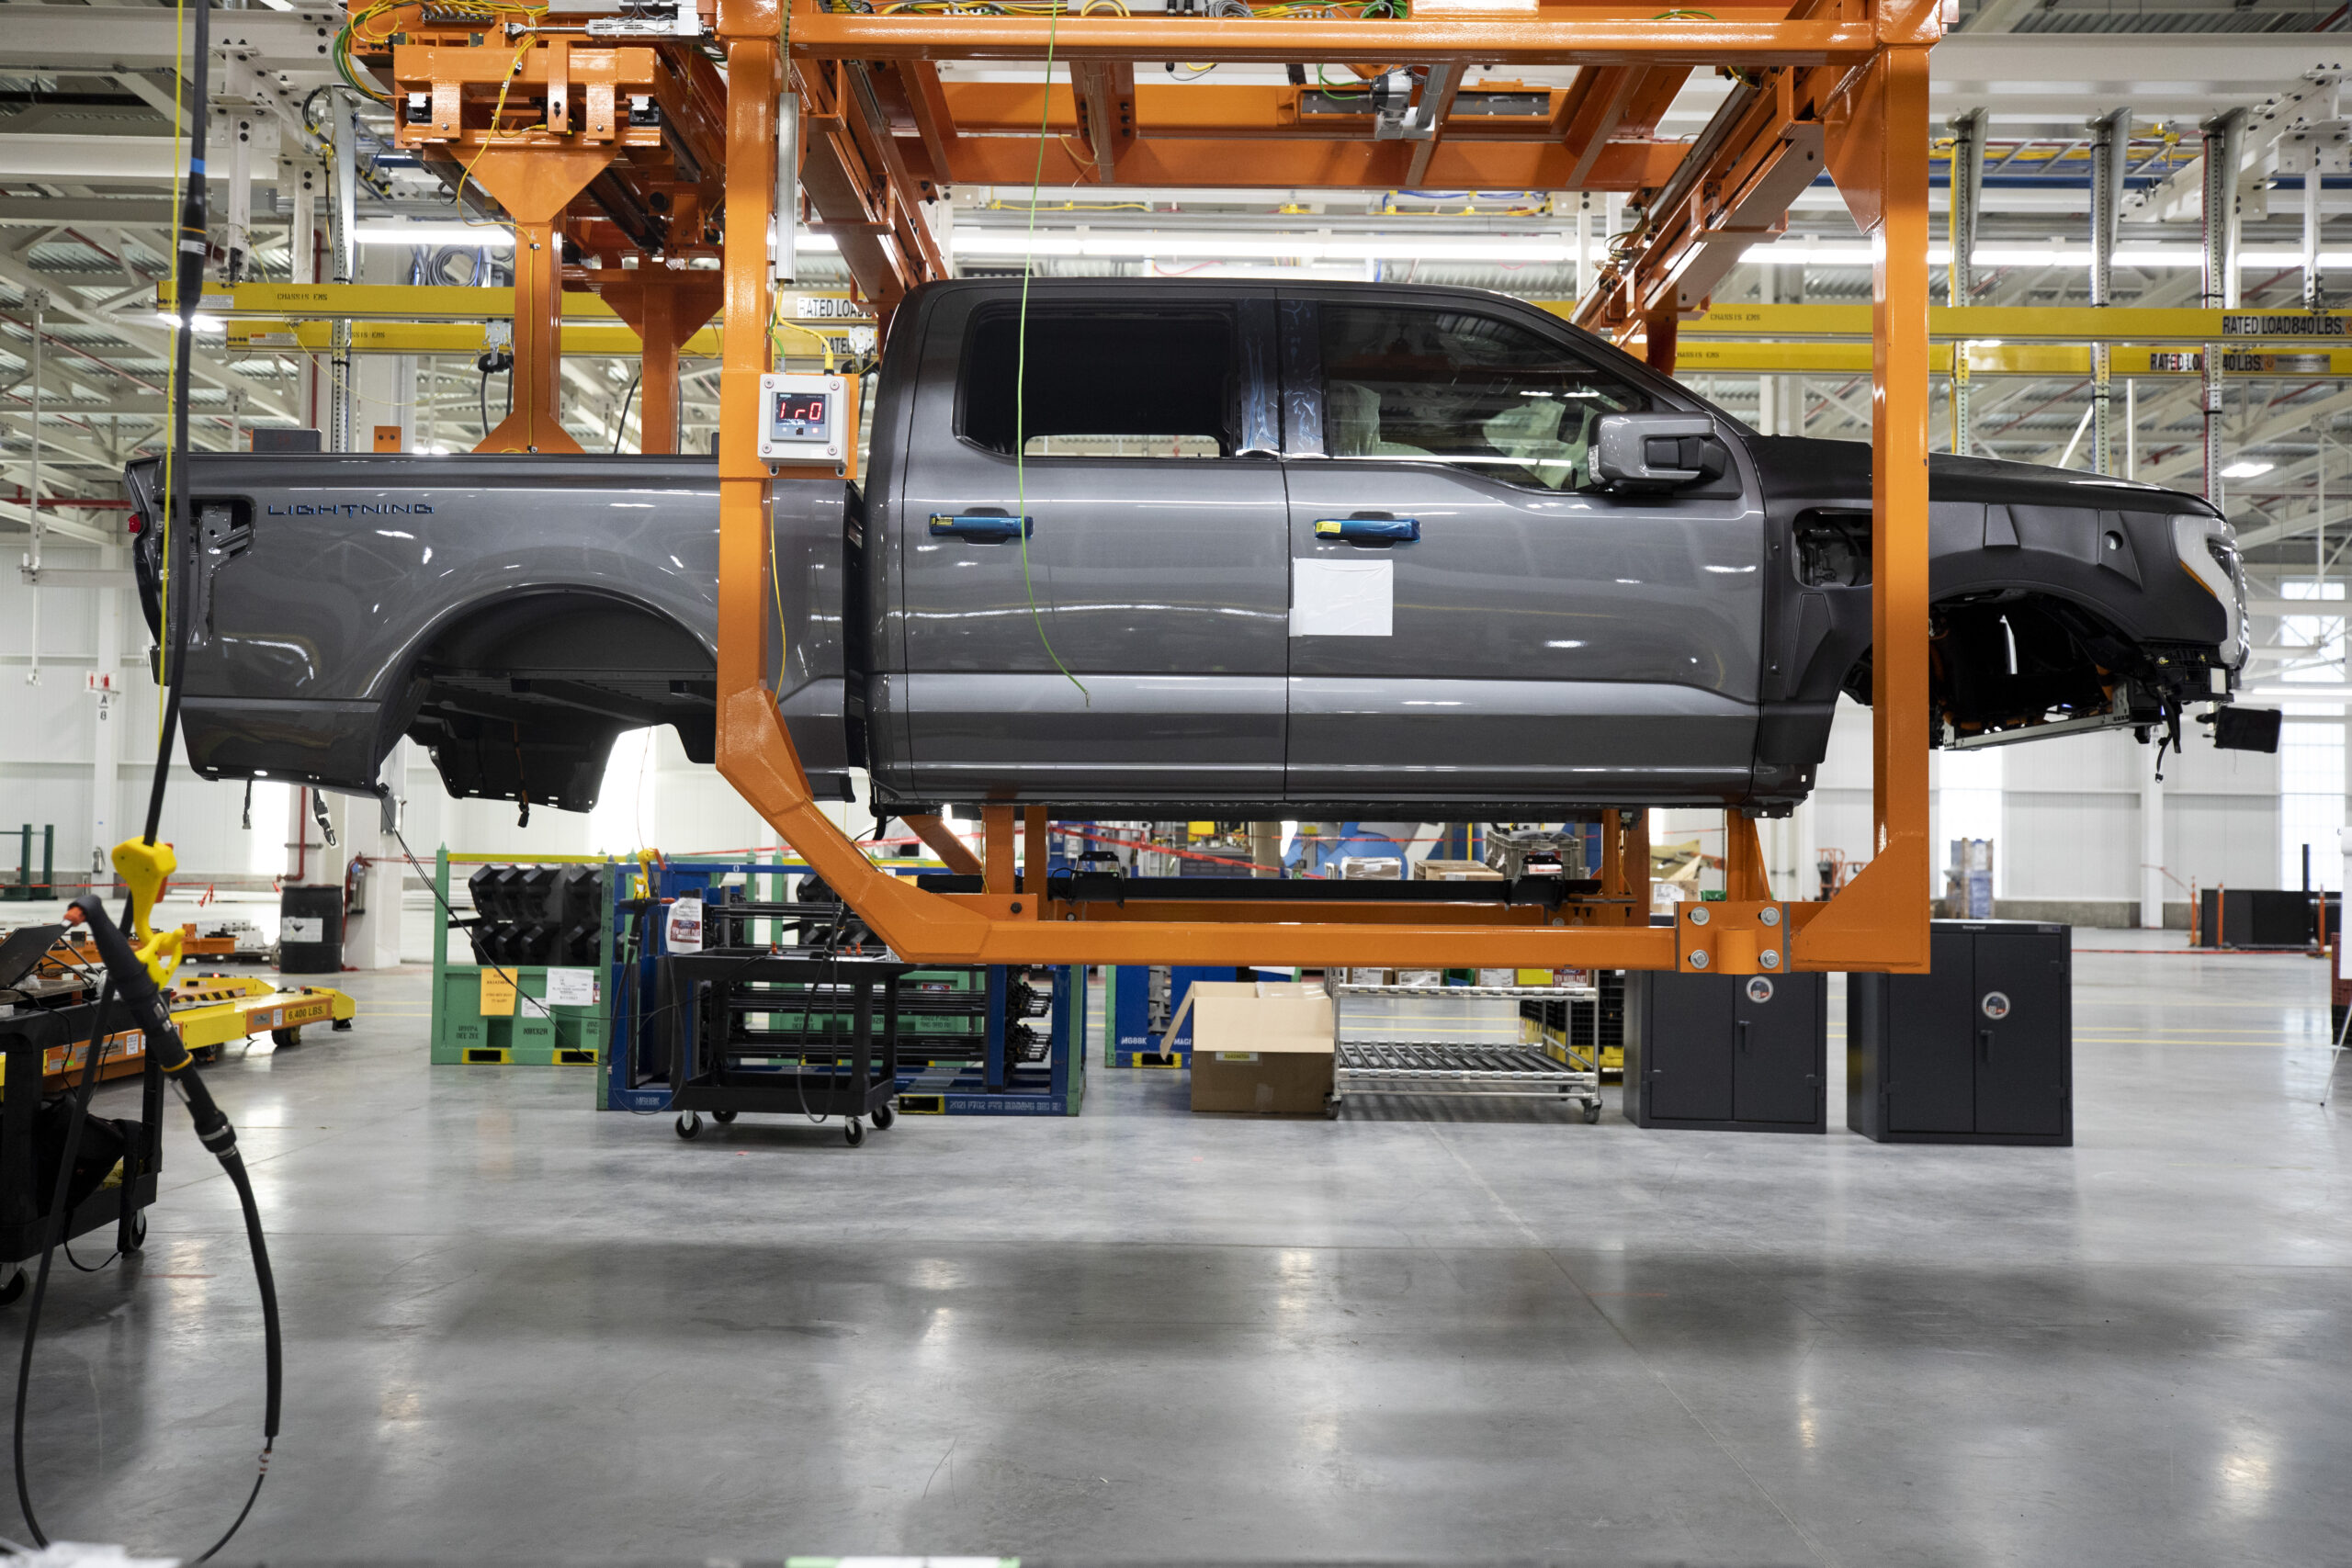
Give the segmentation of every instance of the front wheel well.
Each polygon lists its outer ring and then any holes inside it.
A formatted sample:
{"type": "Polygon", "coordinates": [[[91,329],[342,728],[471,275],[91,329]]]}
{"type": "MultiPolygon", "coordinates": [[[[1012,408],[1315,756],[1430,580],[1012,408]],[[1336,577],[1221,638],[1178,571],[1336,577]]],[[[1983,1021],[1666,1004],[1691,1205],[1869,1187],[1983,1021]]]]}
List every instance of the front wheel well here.
{"type": "MultiPolygon", "coordinates": [[[[2151,683],[2171,659],[2124,635],[2097,611],[2058,595],[2024,590],[2003,590],[1958,596],[1930,604],[1928,662],[1929,705],[1938,736],[1957,738],[2115,713],[2120,687],[2128,695],[2151,683]]],[[[1866,705],[1871,699],[1872,659],[1867,649],[1841,682],[1846,694],[1866,705]]]]}

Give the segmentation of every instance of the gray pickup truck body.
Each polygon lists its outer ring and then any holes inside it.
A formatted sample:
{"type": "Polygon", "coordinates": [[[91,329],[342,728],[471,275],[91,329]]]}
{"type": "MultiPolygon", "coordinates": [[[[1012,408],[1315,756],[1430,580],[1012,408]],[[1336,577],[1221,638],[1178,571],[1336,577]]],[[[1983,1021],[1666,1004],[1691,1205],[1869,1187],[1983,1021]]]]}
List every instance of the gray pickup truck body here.
{"type": "MultiPolygon", "coordinates": [[[[779,481],[774,509],[779,698],[797,750],[821,794],[865,769],[886,810],[1010,798],[1081,812],[1440,818],[1549,816],[1611,804],[1785,808],[1809,791],[1839,691],[1868,699],[1870,450],[1859,445],[1758,436],[1669,380],[1532,306],[1465,289],[1104,280],[1040,281],[1031,291],[1025,460],[1012,457],[1012,284],[966,281],[918,289],[896,317],[879,377],[865,482],[779,481]],[[1714,465],[1693,483],[1624,492],[1594,481],[1595,414],[1612,408],[1703,417],[1714,465]]],[[[715,465],[701,457],[198,455],[190,465],[200,525],[181,542],[194,590],[183,708],[191,762],[207,776],[272,776],[364,791],[401,734],[426,743],[452,792],[586,809],[616,733],[669,722],[697,759],[712,748],[718,519],[715,465]]],[[[1930,466],[1934,694],[1940,743],[1979,743],[2066,728],[2166,726],[2189,702],[2226,697],[2245,657],[2243,587],[2228,525],[2199,497],[2068,471],[1939,457],[1930,466]]],[[[152,462],[129,472],[150,624],[161,547],[152,462]]]]}

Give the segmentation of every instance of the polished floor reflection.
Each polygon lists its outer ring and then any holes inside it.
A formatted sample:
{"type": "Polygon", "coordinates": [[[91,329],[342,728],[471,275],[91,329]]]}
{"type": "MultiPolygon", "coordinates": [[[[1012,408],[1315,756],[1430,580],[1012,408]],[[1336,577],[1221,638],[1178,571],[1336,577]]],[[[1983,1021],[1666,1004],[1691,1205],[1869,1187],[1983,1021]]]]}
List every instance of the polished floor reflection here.
{"type": "MultiPolygon", "coordinates": [[[[2318,1106],[2327,1059],[2324,969],[2307,959],[2122,952],[2138,935],[2079,933],[2075,1148],[1876,1147],[1859,1138],[1650,1133],[1549,1107],[1360,1101],[1336,1124],[1190,1117],[1178,1075],[1091,1070],[1086,1115],[1070,1122],[908,1119],[851,1151],[834,1127],[741,1122],[682,1144],[665,1118],[591,1113],[584,1069],[427,1068],[422,972],[352,977],[367,1006],[356,1031],[224,1063],[209,1076],[240,1125],[269,1220],[287,1313],[288,1411],[270,1483],[233,1556],[650,1557],[914,1551],[1140,1558],[1528,1557],[1717,1563],[2317,1563],[2352,1557],[2352,1192],[2344,1103],[2318,1106]]],[[[177,1124],[147,1254],[94,1275],[59,1268],[33,1405],[36,1488],[51,1534],[192,1554],[228,1519],[250,1476],[261,1386],[257,1314],[228,1188],[177,1124]]]]}

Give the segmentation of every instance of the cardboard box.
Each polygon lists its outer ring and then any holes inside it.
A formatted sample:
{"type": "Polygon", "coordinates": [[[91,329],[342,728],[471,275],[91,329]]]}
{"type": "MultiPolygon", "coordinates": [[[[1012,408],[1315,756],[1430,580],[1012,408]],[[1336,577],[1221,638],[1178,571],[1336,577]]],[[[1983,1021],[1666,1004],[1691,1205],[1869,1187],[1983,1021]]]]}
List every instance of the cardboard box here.
{"type": "Polygon", "coordinates": [[[1477,861],[1430,858],[1415,863],[1413,873],[1416,880],[1467,881],[1472,880],[1503,880],[1501,873],[1477,861]]]}
{"type": "Polygon", "coordinates": [[[1444,971],[1436,968],[1414,969],[1400,968],[1395,971],[1395,984],[1400,987],[1438,987],[1444,984],[1444,971]]]}
{"type": "Polygon", "coordinates": [[[1344,972],[1346,984],[1374,986],[1383,986],[1390,983],[1390,971],[1385,968],[1354,968],[1344,972]]]}
{"type": "Polygon", "coordinates": [[[1341,856],[1337,862],[1342,880],[1402,880],[1403,861],[1392,856],[1341,856]]]}
{"type": "Polygon", "coordinates": [[[1266,1115],[1324,1116],[1334,1084],[1334,1018],[1329,996],[1318,982],[1200,982],[1191,984],[1169,1028],[1172,1034],[1191,1014],[1193,1038],[1191,1110],[1266,1115]]]}

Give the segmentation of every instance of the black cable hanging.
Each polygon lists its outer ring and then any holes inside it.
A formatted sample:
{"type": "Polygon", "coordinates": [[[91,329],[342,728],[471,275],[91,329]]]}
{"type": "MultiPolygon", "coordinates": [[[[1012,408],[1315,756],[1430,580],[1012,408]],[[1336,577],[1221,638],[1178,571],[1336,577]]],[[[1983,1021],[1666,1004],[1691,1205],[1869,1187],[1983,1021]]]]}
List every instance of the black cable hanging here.
{"type": "MultiPolygon", "coordinates": [[[[264,1314],[266,1389],[265,1438],[252,1487],[228,1529],[192,1562],[207,1562],[236,1534],[251,1513],[267,1472],[282,1407],[282,1333],[274,1280],[256,1201],[228,1118],[218,1109],[171,1021],[167,999],[96,897],[69,907],[68,918],[87,924],[107,971],[96,1010],[82,1081],[74,1100],[44,1231],[44,1243],[28,1306],[16,1391],[13,1432],[14,1477],[20,1506],[34,1544],[51,1544],[36,1516],[28,1480],[25,1431],[29,1384],[47,1284],[66,1217],[65,1199],[118,997],[139,1023],[151,1058],[167,1075],[191,1115],[199,1139],[219,1162],[237,1191],[264,1314]]],[[[164,710],[142,836],[145,845],[156,845],[180,716],[184,663],[189,638],[188,600],[176,554],[194,560],[192,478],[188,458],[193,321],[200,304],[209,244],[206,160],[209,96],[210,0],[195,4],[190,70],[189,164],[175,253],[175,390],[170,452],[175,460],[175,483],[164,501],[163,604],[169,645],[159,675],[164,687],[164,710]]],[[[124,924],[131,923],[135,907],[126,898],[124,924]]]]}

